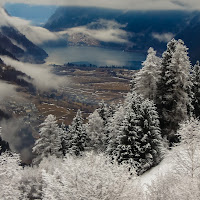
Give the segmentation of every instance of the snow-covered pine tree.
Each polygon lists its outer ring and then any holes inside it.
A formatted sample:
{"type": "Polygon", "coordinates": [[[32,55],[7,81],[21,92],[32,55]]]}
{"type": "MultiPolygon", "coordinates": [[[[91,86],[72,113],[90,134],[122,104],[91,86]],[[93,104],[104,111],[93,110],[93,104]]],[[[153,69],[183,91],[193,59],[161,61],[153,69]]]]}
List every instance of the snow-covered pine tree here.
{"type": "Polygon", "coordinates": [[[142,154],[146,156],[143,157],[146,159],[146,164],[141,166],[142,170],[146,170],[153,166],[157,165],[161,160],[163,156],[164,152],[163,140],[161,134],[159,118],[156,106],[154,104],[151,100],[147,99],[143,101],[141,107],[143,112],[142,113],[143,117],[142,124],[142,128],[144,136],[143,136],[141,140],[142,144],[141,146],[143,147],[142,154]]]}
{"type": "Polygon", "coordinates": [[[169,122],[167,122],[171,119],[167,119],[165,116],[165,110],[168,109],[169,99],[167,98],[167,94],[173,92],[172,89],[170,82],[168,82],[169,67],[171,63],[172,57],[175,51],[176,46],[177,44],[177,40],[173,39],[167,44],[167,50],[163,53],[162,58],[161,66],[161,70],[159,78],[157,85],[157,95],[156,104],[160,118],[160,125],[163,137],[168,137],[168,126],[169,122]]]}
{"type": "Polygon", "coordinates": [[[59,136],[61,140],[61,147],[62,145],[61,150],[63,155],[65,156],[66,155],[66,151],[67,147],[66,148],[65,138],[67,134],[66,127],[66,125],[62,122],[61,126],[59,130],[59,136]]]}
{"type": "Polygon", "coordinates": [[[160,79],[158,82],[157,91],[157,98],[156,102],[160,118],[160,122],[161,126],[162,134],[163,137],[168,139],[170,143],[177,142],[178,140],[176,136],[176,132],[179,127],[179,123],[187,118],[188,114],[188,109],[190,102],[189,95],[188,93],[191,87],[190,74],[190,63],[188,55],[187,48],[182,40],[178,40],[172,39],[167,46],[167,50],[163,54],[160,79]]]}
{"type": "Polygon", "coordinates": [[[83,121],[82,115],[80,110],[78,110],[77,113],[68,129],[67,133],[66,140],[65,142],[67,147],[66,152],[77,156],[81,155],[81,153],[85,150],[86,144],[88,140],[88,139],[83,121]]]}
{"type": "Polygon", "coordinates": [[[97,112],[98,112],[100,117],[102,118],[103,122],[103,129],[102,142],[103,142],[101,150],[105,151],[108,145],[109,141],[109,137],[108,124],[110,119],[113,115],[115,111],[114,105],[112,105],[110,106],[103,101],[102,100],[99,104],[99,108],[97,108],[97,112]]]}
{"type": "Polygon", "coordinates": [[[103,101],[102,100],[99,104],[99,106],[97,110],[97,111],[99,114],[99,115],[103,120],[104,125],[106,125],[108,121],[109,117],[111,117],[113,115],[111,107],[110,107],[103,101]]]}
{"type": "Polygon", "coordinates": [[[194,113],[195,117],[199,118],[200,116],[200,64],[198,60],[196,64],[193,68],[192,73],[192,91],[193,93],[192,104],[194,108],[194,113]]]}
{"type": "Polygon", "coordinates": [[[99,152],[97,151],[102,151],[104,146],[104,123],[103,119],[102,119],[96,109],[92,114],[89,115],[88,119],[88,123],[86,125],[86,132],[88,136],[89,140],[89,144],[88,145],[90,149],[99,152]]]}
{"type": "Polygon", "coordinates": [[[137,93],[142,95],[145,99],[147,98],[154,101],[156,100],[157,83],[159,78],[160,72],[161,60],[160,58],[156,56],[156,52],[153,48],[149,48],[147,57],[145,61],[142,63],[143,67],[136,75],[135,80],[135,84],[134,88],[137,93]]]}
{"type": "Polygon", "coordinates": [[[126,162],[136,169],[137,173],[141,174],[155,165],[161,160],[163,147],[161,133],[160,135],[159,120],[158,115],[155,107],[151,100],[144,100],[143,97],[134,92],[132,92],[127,96],[125,104],[126,105],[125,110],[125,114],[122,126],[120,128],[120,132],[116,140],[115,144],[116,148],[113,152],[113,155],[117,160],[120,163],[126,162]]]}
{"type": "Polygon", "coordinates": [[[33,152],[36,156],[33,161],[34,164],[39,164],[44,157],[47,157],[51,155],[54,155],[61,158],[62,154],[61,148],[62,150],[60,134],[60,129],[58,126],[56,119],[56,117],[50,114],[51,115],[48,115],[44,122],[40,125],[41,127],[39,133],[40,136],[39,139],[37,139],[33,148],[33,152]]]}
{"type": "Polygon", "coordinates": [[[109,134],[109,143],[107,148],[106,151],[111,156],[116,149],[118,144],[117,141],[117,137],[119,136],[122,125],[123,127],[123,122],[125,115],[126,111],[125,110],[124,105],[119,105],[116,111],[113,116],[114,117],[111,117],[108,123],[108,126],[107,126],[109,134]]]}
{"type": "Polygon", "coordinates": [[[132,80],[130,82],[130,86],[131,90],[135,90],[136,85],[136,81],[137,73],[134,73],[132,77],[132,80]]]}

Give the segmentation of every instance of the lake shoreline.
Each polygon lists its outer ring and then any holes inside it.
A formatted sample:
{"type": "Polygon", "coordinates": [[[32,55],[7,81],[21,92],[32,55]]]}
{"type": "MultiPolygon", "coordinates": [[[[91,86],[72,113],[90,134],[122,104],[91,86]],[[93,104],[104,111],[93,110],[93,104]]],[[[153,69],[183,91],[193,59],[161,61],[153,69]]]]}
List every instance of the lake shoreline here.
{"type": "Polygon", "coordinates": [[[111,66],[120,67],[126,67],[130,68],[131,67],[139,69],[141,66],[142,61],[144,61],[146,57],[146,55],[140,52],[129,52],[121,50],[118,50],[111,48],[95,47],[85,46],[69,46],[65,47],[49,48],[44,48],[45,50],[49,55],[49,56],[46,60],[47,64],[50,64],[63,65],[67,63],[78,63],[90,65],[95,65],[98,67],[113,67],[111,66]]]}

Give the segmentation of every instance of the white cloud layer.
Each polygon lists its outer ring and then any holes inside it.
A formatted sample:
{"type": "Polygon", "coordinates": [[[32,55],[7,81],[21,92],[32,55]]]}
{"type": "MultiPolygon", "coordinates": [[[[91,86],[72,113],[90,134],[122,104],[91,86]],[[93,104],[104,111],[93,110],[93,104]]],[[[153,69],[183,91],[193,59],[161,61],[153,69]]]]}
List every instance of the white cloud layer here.
{"type": "Polygon", "coordinates": [[[0,95],[1,93],[0,98],[0,102],[2,102],[7,98],[12,96],[16,96],[17,92],[16,94],[16,86],[12,85],[2,81],[0,81],[0,95]]]}
{"type": "Polygon", "coordinates": [[[70,35],[70,36],[77,33],[80,33],[88,36],[99,41],[107,42],[122,43],[128,43],[128,36],[127,32],[121,29],[121,28],[125,26],[125,25],[118,24],[118,23],[114,21],[104,20],[99,20],[98,22],[94,22],[88,25],[88,26],[84,26],[72,28],[61,32],[52,32],[42,27],[32,26],[30,21],[25,20],[17,17],[12,17],[7,14],[3,8],[0,8],[0,26],[12,26],[16,28],[29,39],[29,40],[38,45],[40,45],[46,42],[51,41],[57,41],[60,39],[64,39],[66,34],[70,35]],[[97,30],[91,29],[87,27],[90,26],[96,26],[94,25],[99,25],[103,28],[97,30]]]}
{"type": "Polygon", "coordinates": [[[55,41],[60,39],[60,36],[56,33],[50,32],[50,31],[46,29],[41,27],[33,26],[27,25],[29,26],[17,26],[17,29],[23,34],[31,41],[35,44],[40,45],[46,42],[51,41],[55,41]]]}
{"type": "MultiPolygon", "coordinates": [[[[42,91],[46,91],[50,89],[57,89],[61,86],[67,84],[68,84],[68,79],[56,75],[51,72],[52,68],[49,66],[45,65],[41,65],[26,63],[24,63],[17,61],[5,56],[1,56],[1,58],[6,65],[14,67],[15,69],[25,73],[33,79],[32,83],[36,86],[36,88],[42,91]]],[[[1,86],[0,88],[1,90],[1,86]]]]}
{"type": "Polygon", "coordinates": [[[2,131],[1,135],[3,139],[4,140],[8,142],[10,147],[12,151],[19,153],[20,153],[22,161],[27,162],[29,161],[32,155],[32,150],[30,145],[31,145],[33,139],[31,133],[26,130],[26,132],[24,133],[25,130],[22,129],[27,128],[27,126],[24,122],[23,119],[19,118],[16,119],[14,118],[11,119],[7,120],[2,120],[0,123],[0,127],[2,127],[2,131]],[[24,141],[25,139],[26,143],[25,145],[24,141]],[[27,142],[28,139],[28,144],[27,142]]]}
{"type": "Polygon", "coordinates": [[[96,21],[98,22],[93,22],[87,26],[83,26],[71,28],[64,31],[58,33],[61,35],[67,34],[71,36],[74,34],[78,34],[80,33],[88,36],[99,41],[105,42],[124,43],[128,43],[128,34],[125,30],[120,29],[126,25],[122,25],[114,21],[101,19],[102,20],[96,21]],[[89,27],[97,25],[103,27],[99,29],[98,30],[89,28],[89,27]]]}
{"type": "Polygon", "coordinates": [[[131,10],[129,9],[136,10],[158,10],[162,9],[163,10],[167,10],[172,9],[170,10],[181,9],[193,9],[195,10],[200,9],[200,1],[198,0],[146,0],[72,0],[56,0],[58,1],[52,0],[39,0],[41,1],[35,0],[1,0],[0,4],[4,5],[6,3],[24,3],[28,4],[47,5],[55,5],[64,6],[62,5],[69,6],[89,6],[104,7],[118,9],[126,9],[131,10]]]}
{"type": "Polygon", "coordinates": [[[31,41],[34,43],[39,45],[45,42],[50,41],[55,41],[59,39],[59,36],[55,33],[51,32],[48,30],[44,28],[40,27],[32,26],[30,21],[25,20],[17,17],[12,17],[7,14],[3,8],[0,8],[0,26],[11,26],[16,28],[23,34],[31,41]]]}
{"type": "Polygon", "coordinates": [[[175,35],[172,33],[165,33],[161,34],[157,33],[153,33],[152,36],[152,37],[156,39],[160,42],[169,42],[175,35]]]}

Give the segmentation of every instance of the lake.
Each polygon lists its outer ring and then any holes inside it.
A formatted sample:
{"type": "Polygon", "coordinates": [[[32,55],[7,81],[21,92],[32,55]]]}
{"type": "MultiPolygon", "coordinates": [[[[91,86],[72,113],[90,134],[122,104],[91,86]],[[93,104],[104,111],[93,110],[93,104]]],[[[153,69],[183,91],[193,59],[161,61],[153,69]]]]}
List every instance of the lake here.
{"type": "Polygon", "coordinates": [[[69,63],[80,64],[85,64],[87,65],[92,64],[98,66],[114,66],[121,67],[125,66],[126,68],[135,69],[139,69],[141,66],[141,61],[144,61],[146,57],[144,54],[136,52],[129,52],[118,50],[101,48],[97,47],[87,47],[71,46],[67,46],[69,47],[49,48],[44,48],[45,50],[49,55],[49,57],[45,60],[49,64],[58,64],[62,65],[69,62],[69,63]]]}

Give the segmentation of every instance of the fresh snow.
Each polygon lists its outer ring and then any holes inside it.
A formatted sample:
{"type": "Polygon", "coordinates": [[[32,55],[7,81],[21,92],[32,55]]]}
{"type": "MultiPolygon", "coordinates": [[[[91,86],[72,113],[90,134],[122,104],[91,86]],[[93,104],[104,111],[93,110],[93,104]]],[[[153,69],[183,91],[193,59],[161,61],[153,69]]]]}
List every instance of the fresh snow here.
{"type": "Polygon", "coordinates": [[[164,175],[163,176],[173,169],[174,163],[173,157],[170,152],[170,155],[165,157],[160,163],[160,164],[154,167],[148,171],[143,174],[140,179],[140,181],[141,185],[145,188],[143,189],[147,189],[148,185],[151,185],[152,182],[156,180],[156,178],[160,176],[160,175],[164,175]]]}

